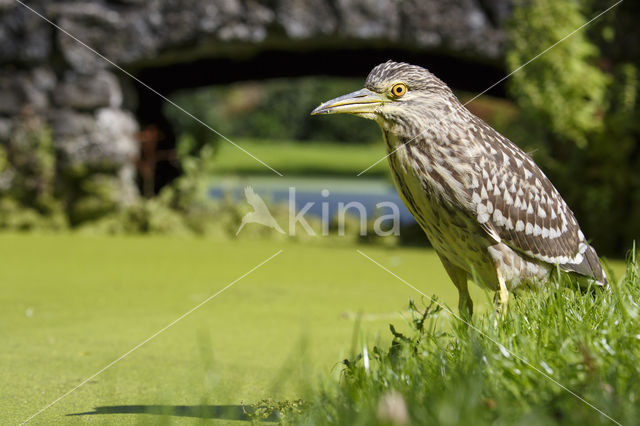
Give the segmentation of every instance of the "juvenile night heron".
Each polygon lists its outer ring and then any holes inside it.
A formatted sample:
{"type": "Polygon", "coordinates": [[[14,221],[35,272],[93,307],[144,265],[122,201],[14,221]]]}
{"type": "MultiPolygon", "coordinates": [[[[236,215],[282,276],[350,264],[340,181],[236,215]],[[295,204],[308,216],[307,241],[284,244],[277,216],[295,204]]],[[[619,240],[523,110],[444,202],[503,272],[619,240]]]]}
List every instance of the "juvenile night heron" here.
{"type": "Polygon", "coordinates": [[[572,212],[550,181],[525,152],[465,108],[446,84],[422,67],[389,61],[374,68],[366,79],[365,88],[324,103],[314,110],[312,114],[348,113],[376,121],[382,129],[394,182],[405,204],[425,232],[459,293],[459,310],[471,316],[473,309],[467,286],[470,277],[496,292],[497,308],[504,314],[510,291],[522,285],[534,285],[546,282],[556,266],[583,281],[590,281],[602,287],[607,287],[606,277],[595,251],[587,242],[572,212]]]}

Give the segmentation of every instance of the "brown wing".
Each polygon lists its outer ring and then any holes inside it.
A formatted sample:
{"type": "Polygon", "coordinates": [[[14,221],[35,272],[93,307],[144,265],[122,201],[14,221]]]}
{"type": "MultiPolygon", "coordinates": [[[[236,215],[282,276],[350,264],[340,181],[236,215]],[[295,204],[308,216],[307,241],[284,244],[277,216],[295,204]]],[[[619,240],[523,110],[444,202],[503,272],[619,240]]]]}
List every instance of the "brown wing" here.
{"type": "Polygon", "coordinates": [[[604,284],[606,279],[594,249],[587,243],[574,215],[552,183],[526,153],[483,122],[478,120],[476,137],[484,146],[483,153],[475,164],[476,177],[471,179],[467,188],[478,220],[489,233],[514,249],[531,257],[550,264],[558,264],[564,269],[594,278],[604,284]]]}

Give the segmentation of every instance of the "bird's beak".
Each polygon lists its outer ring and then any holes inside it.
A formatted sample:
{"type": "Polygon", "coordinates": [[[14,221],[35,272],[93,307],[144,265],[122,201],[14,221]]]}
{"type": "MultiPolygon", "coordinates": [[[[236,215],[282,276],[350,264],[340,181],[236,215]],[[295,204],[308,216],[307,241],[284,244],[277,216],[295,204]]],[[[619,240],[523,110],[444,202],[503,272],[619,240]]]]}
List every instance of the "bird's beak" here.
{"type": "Polygon", "coordinates": [[[310,115],[331,114],[345,113],[356,114],[370,114],[375,113],[377,107],[390,100],[382,95],[366,89],[362,89],[357,91],[344,95],[323,103],[312,111],[310,115]]]}

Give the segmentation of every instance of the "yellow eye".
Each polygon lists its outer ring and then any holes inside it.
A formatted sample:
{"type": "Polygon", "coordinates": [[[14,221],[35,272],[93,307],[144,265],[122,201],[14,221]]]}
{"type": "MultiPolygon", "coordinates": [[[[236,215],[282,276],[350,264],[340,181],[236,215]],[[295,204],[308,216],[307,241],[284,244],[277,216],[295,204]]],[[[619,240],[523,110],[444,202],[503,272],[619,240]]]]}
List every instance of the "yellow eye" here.
{"type": "Polygon", "coordinates": [[[406,93],[407,89],[406,85],[402,83],[398,83],[394,85],[393,85],[391,89],[391,93],[393,97],[398,98],[402,97],[405,93],[406,93]]]}

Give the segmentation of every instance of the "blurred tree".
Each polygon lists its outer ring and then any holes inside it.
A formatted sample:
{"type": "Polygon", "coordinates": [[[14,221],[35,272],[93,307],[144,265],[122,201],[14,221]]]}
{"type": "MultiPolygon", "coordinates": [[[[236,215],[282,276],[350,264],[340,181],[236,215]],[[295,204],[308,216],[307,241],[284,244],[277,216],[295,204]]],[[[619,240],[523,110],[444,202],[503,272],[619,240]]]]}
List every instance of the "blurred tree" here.
{"type": "MultiPolygon", "coordinates": [[[[355,120],[351,117],[334,117],[333,121],[309,117],[310,111],[317,106],[319,102],[360,88],[362,81],[355,79],[309,77],[304,78],[281,80],[271,80],[263,82],[246,82],[223,86],[210,87],[176,94],[174,98],[176,102],[191,111],[198,111],[201,119],[230,138],[241,138],[309,141],[335,141],[349,143],[365,143],[377,141],[380,136],[378,128],[370,123],[355,120]]],[[[220,140],[217,136],[190,118],[168,106],[166,110],[167,115],[174,124],[177,135],[188,135],[194,139],[193,149],[197,151],[205,144],[215,144],[220,140]]]]}
{"type": "MultiPolygon", "coordinates": [[[[640,237],[640,226],[636,219],[640,214],[640,180],[637,171],[640,166],[638,108],[638,82],[637,67],[630,63],[607,57],[600,53],[613,38],[616,28],[611,24],[595,27],[603,34],[601,47],[590,41],[587,30],[579,31],[515,73],[509,83],[509,90],[522,110],[520,126],[527,130],[517,132],[519,137],[514,139],[535,150],[533,155],[549,175],[578,217],[587,234],[601,253],[622,255],[630,246],[631,241],[640,237]]],[[[588,5],[575,0],[538,0],[520,4],[515,10],[508,29],[510,42],[506,58],[510,70],[516,70],[539,53],[588,21],[584,14],[588,5]]],[[[595,15],[601,10],[588,12],[595,15]]]]}

